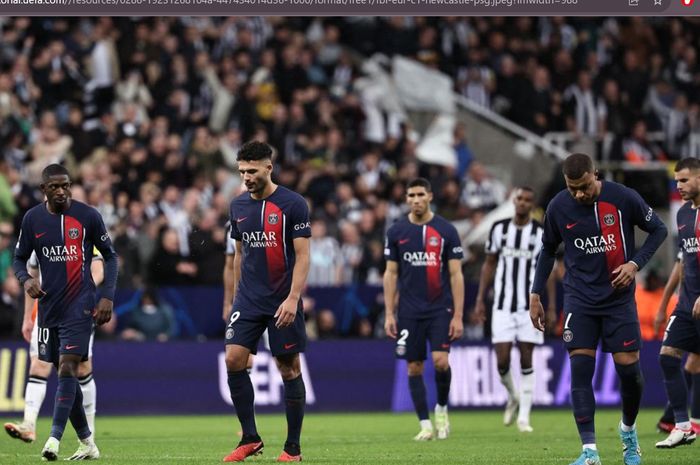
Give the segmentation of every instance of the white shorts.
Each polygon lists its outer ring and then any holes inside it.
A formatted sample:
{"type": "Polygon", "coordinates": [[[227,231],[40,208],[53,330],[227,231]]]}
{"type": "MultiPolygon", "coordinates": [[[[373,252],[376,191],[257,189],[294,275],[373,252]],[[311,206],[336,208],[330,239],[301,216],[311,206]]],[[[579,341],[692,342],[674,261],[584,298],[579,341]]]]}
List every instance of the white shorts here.
{"type": "MultiPolygon", "coordinates": [[[[31,336],[29,354],[30,352],[30,357],[39,357],[38,348],[38,325],[35,321],[31,336]]],[[[89,341],[88,352],[88,358],[92,359],[92,353],[94,338],[94,331],[93,331],[89,341]]]]}
{"type": "Polygon", "coordinates": [[[544,334],[533,326],[528,311],[511,312],[510,310],[498,310],[494,309],[492,313],[491,330],[492,328],[492,343],[507,343],[516,341],[537,344],[542,344],[544,341],[544,334]]]}

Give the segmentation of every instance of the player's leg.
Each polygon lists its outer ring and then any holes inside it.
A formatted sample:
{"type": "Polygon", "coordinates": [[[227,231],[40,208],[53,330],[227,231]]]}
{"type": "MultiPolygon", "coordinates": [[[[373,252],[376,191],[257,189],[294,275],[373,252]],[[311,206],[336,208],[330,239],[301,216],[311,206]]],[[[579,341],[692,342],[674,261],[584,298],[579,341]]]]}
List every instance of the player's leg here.
{"type": "Polygon", "coordinates": [[[580,313],[568,312],[565,317],[563,337],[570,358],[571,380],[571,399],[574,417],[582,445],[582,454],[570,465],[600,465],[600,459],[597,451],[594,418],[595,418],[595,399],[592,384],[595,367],[596,350],[601,332],[601,324],[600,317],[580,313]]]}
{"type": "Polygon", "coordinates": [[[438,313],[438,315],[426,321],[428,325],[427,331],[430,342],[433,364],[435,372],[435,379],[437,395],[437,401],[435,407],[435,426],[437,435],[437,439],[445,439],[449,436],[450,428],[448,413],[448,404],[451,381],[451,371],[449,363],[449,354],[451,342],[449,335],[452,312],[438,313]]]}
{"type": "Polygon", "coordinates": [[[494,309],[492,313],[492,342],[496,355],[497,363],[497,367],[501,382],[507,391],[508,396],[503,419],[504,425],[509,426],[515,422],[519,406],[519,397],[514,384],[510,368],[511,362],[511,358],[512,344],[516,337],[516,333],[517,329],[513,315],[510,311],[494,309]]]}
{"type": "Polygon", "coordinates": [[[700,354],[690,352],[685,365],[685,371],[689,374],[691,379],[690,393],[690,419],[693,430],[696,434],[700,434],[700,354]]]}
{"type": "Polygon", "coordinates": [[[403,359],[407,361],[408,384],[415,411],[419,420],[420,430],[413,440],[422,441],[431,440],[433,436],[433,428],[429,416],[427,401],[427,395],[423,377],[424,363],[426,356],[427,333],[428,323],[422,320],[409,319],[403,318],[399,315],[397,322],[398,333],[395,351],[397,358],[403,359]]]}
{"type": "Polygon", "coordinates": [[[697,438],[692,429],[688,412],[688,390],[682,367],[682,357],[684,352],[698,352],[698,340],[694,322],[687,312],[676,311],[671,317],[667,326],[662,347],[660,352],[659,361],[662,369],[667,395],[673,409],[675,426],[667,438],[655,444],[657,448],[671,448],[685,444],[690,444],[697,438]]]}
{"type": "Polygon", "coordinates": [[[225,360],[228,376],[228,382],[230,393],[242,430],[242,437],[236,448],[222,460],[226,462],[235,462],[242,461],[247,457],[262,453],[264,445],[258,433],[255,420],[254,403],[254,390],[247,367],[250,354],[255,353],[260,336],[265,329],[266,321],[261,312],[246,310],[234,310],[231,315],[225,334],[226,339],[225,360]]]}
{"type": "Polygon", "coordinates": [[[5,423],[4,428],[11,437],[30,443],[36,439],[36,422],[42,405],[45,398],[47,386],[47,381],[52,369],[52,365],[38,359],[38,355],[30,349],[30,363],[29,376],[25,390],[25,400],[24,417],[22,423],[5,423]]]}
{"type": "Polygon", "coordinates": [[[78,368],[78,381],[83,397],[83,406],[90,430],[94,436],[95,432],[96,395],[96,386],[93,374],[92,358],[89,358],[88,360],[81,362],[78,368]]]}
{"type": "Polygon", "coordinates": [[[275,359],[283,381],[285,393],[285,406],[287,425],[287,436],[283,450],[277,460],[279,462],[297,462],[302,460],[300,439],[305,410],[306,398],[306,392],[301,370],[300,358],[299,354],[305,350],[306,342],[306,333],[303,312],[300,306],[292,325],[279,329],[275,325],[275,320],[271,318],[268,323],[268,336],[270,349],[275,359]]]}
{"type": "Polygon", "coordinates": [[[520,383],[520,403],[517,422],[519,431],[524,432],[532,432],[533,430],[530,424],[530,414],[532,405],[534,385],[535,377],[534,379],[533,359],[534,343],[528,342],[519,342],[518,344],[520,355],[521,376],[520,383]]]}

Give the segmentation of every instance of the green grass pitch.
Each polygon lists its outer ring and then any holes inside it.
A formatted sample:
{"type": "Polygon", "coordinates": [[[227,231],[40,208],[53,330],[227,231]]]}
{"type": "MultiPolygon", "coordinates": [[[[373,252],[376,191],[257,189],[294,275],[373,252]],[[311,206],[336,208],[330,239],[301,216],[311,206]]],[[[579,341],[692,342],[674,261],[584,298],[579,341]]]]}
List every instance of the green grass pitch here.
{"type": "MultiPolygon", "coordinates": [[[[302,450],[305,463],[358,465],[401,464],[451,465],[460,464],[531,465],[568,464],[580,453],[580,447],[571,413],[565,410],[534,411],[532,421],[535,433],[522,435],[513,427],[503,427],[501,411],[455,411],[450,414],[452,433],[448,440],[417,443],[411,440],[418,430],[416,418],[410,414],[373,413],[355,414],[307,414],[302,439],[302,450]]],[[[217,464],[237,443],[238,421],[232,413],[219,416],[181,416],[97,417],[97,443],[103,453],[99,463],[133,465],[180,464],[217,464]]],[[[666,436],[654,432],[660,410],[644,410],[637,419],[644,465],[676,465],[700,463],[700,443],[669,450],[655,450],[654,443],[666,436]]],[[[0,437],[0,465],[37,463],[41,461],[40,452],[49,430],[49,418],[40,418],[37,442],[25,444],[2,433],[0,437]]],[[[598,446],[603,464],[622,464],[621,445],[615,430],[620,413],[611,409],[596,412],[598,446]]],[[[259,430],[265,443],[264,455],[245,461],[254,464],[273,463],[280,452],[285,438],[285,421],[283,415],[258,415],[259,430]]],[[[67,457],[75,451],[77,444],[72,428],[68,427],[61,449],[59,460],[67,457]]]]}

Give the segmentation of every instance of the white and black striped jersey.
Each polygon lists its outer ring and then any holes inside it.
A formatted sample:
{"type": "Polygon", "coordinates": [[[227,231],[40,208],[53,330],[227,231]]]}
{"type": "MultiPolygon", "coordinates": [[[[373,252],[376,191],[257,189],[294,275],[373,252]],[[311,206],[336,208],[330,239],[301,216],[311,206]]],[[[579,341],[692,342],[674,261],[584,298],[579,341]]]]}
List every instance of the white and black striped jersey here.
{"type": "Polygon", "coordinates": [[[529,311],[529,292],[534,278],[537,259],[541,250],[543,228],[541,224],[533,220],[523,226],[516,226],[511,219],[504,219],[493,224],[485,248],[487,254],[498,255],[498,262],[494,282],[494,295],[493,310],[508,310],[512,312],[529,311]]]}

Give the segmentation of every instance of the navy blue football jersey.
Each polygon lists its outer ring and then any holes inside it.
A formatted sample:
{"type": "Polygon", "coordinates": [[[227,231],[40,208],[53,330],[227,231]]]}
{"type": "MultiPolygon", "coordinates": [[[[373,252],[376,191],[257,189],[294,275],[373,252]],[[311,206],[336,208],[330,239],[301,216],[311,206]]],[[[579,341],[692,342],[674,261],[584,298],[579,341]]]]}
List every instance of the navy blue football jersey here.
{"type": "Polygon", "coordinates": [[[263,200],[253,199],[247,191],[232,201],[230,207],[231,237],[241,244],[242,254],[241,275],[236,296],[234,300],[234,309],[241,308],[251,310],[256,309],[265,313],[274,314],[283,301],[287,298],[291,289],[292,275],[296,257],[293,242],[294,238],[311,237],[308,205],[302,196],[282,186],[278,186],[272,194],[263,200]]]}
{"type": "Polygon", "coordinates": [[[93,258],[93,249],[97,248],[106,261],[116,255],[101,216],[95,209],[83,203],[73,200],[69,208],[61,214],[54,214],[49,212],[45,203],[39,204],[28,211],[24,216],[15,252],[14,271],[22,283],[29,277],[25,267],[33,252],[36,253],[41,274],[41,286],[46,295],[39,299],[38,310],[38,323],[40,327],[53,327],[61,323],[90,318],[96,303],[96,290],[90,269],[93,258]]]}
{"type": "Polygon", "coordinates": [[[423,225],[412,224],[407,218],[401,219],[388,229],[385,244],[385,260],[398,262],[399,268],[398,284],[399,298],[398,315],[403,318],[426,318],[439,311],[452,310],[453,303],[448,265],[448,259],[463,259],[463,252],[458,234],[454,226],[442,217],[435,215],[431,221],[423,225]]]}
{"type": "Polygon", "coordinates": [[[692,207],[692,202],[688,201],[677,211],[677,219],[678,235],[682,257],[683,271],[683,276],[677,309],[691,313],[696,300],[700,297],[700,220],[698,216],[698,209],[692,207]]]}
{"type": "Polygon", "coordinates": [[[588,313],[605,313],[608,308],[624,305],[634,300],[635,283],[623,289],[614,289],[611,284],[614,277],[612,272],[619,266],[631,260],[641,268],[647,263],[665,237],[665,225],[637,192],[618,183],[602,181],[601,191],[597,200],[591,205],[579,204],[566,189],[557,194],[548,206],[544,223],[543,246],[553,256],[559,244],[563,241],[566,272],[564,280],[564,308],[568,311],[582,311],[588,313]],[[658,230],[663,230],[659,241],[647,241],[639,250],[635,251],[634,225],[651,234],[658,230]]]}

